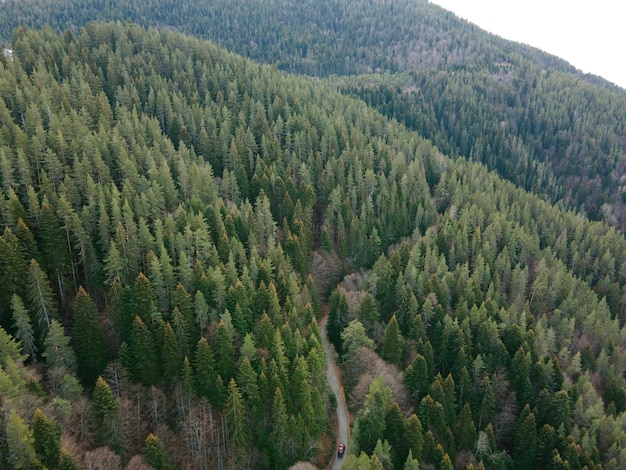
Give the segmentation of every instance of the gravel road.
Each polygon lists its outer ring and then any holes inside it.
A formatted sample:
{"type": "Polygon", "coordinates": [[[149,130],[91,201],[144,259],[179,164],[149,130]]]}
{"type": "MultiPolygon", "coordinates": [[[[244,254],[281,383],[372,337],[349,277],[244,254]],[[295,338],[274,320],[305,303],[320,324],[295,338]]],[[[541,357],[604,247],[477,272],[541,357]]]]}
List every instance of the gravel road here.
{"type": "MultiPolygon", "coordinates": [[[[336,411],[338,420],[338,439],[336,443],[335,448],[342,442],[346,444],[346,456],[348,451],[349,441],[348,410],[343,392],[343,388],[340,385],[340,380],[339,373],[334,361],[334,349],[329,343],[326,332],[327,317],[324,317],[320,325],[323,346],[326,357],[327,367],[327,380],[332,392],[336,395],[337,407],[336,411]]],[[[328,467],[334,469],[340,469],[343,463],[343,459],[337,457],[336,450],[333,465],[328,467]]]]}

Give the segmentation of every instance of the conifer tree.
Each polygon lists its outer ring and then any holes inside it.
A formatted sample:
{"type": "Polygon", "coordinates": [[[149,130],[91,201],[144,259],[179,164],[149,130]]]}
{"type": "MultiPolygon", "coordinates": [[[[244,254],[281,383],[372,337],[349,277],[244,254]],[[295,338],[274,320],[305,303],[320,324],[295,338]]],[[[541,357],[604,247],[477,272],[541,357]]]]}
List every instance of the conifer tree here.
{"type": "Polygon", "coordinates": [[[30,358],[32,362],[36,361],[37,348],[33,330],[29,314],[24,305],[21,298],[14,293],[11,299],[11,305],[13,320],[13,325],[15,329],[15,338],[21,342],[22,349],[30,358]]]}
{"type": "Polygon", "coordinates": [[[117,401],[108,383],[100,376],[96,380],[93,396],[93,411],[97,420],[97,424],[100,428],[100,430],[104,430],[105,427],[108,420],[113,416],[117,409],[117,401]]]}
{"type": "Polygon", "coordinates": [[[456,435],[457,447],[458,450],[467,450],[469,451],[474,449],[477,437],[476,429],[474,423],[471,409],[468,403],[465,403],[458,418],[457,423],[456,435]]]}
{"type": "Polygon", "coordinates": [[[29,308],[33,316],[37,321],[40,337],[43,338],[51,327],[52,320],[58,317],[53,301],[53,294],[47,277],[35,259],[32,259],[29,264],[28,279],[29,308]]]}
{"type": "Polygon", "coordinates": [[[160,317],[157,307],[156,295],[155,294],[151,282],[143,273],[138,273],[133,290],[132,300],[132,304],[134,315],[138,316],[143,323],[155,323],[160,317]]]}
{"type": "Polygon", "coordinates": [[[225,323],[221,321],[216,331],[215,348],[216,370],[218,374],[222,376],[223,380],[227,380],[230,381],[234,374],[235,359],[233,338],[231,333],[225,323]]]}
{"type": "Polygon", "coordinates": [[[409,450],[409,452],[406,460],[404,464],[403,470],[419,470],[419,461],[415,458],[413,457],[412,450],[409,450]]]}
{"type": "Polygon", "coordinates": [[[165,448],[159,438],[153,434],[151,432],[147,437],[141,451],[143,457],[146,463],[156,470],[167,470],[171,469],[171,465],[168,464],[167,459],[167,454],[165,448]]]}
{"type": "Polygon", "coordinates": [[[517,422],[514,434],[514,441],[515,445],[513,451],[513,455],[515,463],[515,467],[520,469],[533,468],[538,449],[538,441],[535,417],[531,411],[529,405],[526,405],[523,410],[517,422]]]}
{"type": "Polygon", "coordinates": [[[44,342],[44,348],[42,356],[45,358],[46,365],[49,370],[59,367],[63,367],[68,371],[73,372],[76,366],[76,356],[70,344],[71,338],[65,334],[64,327],[54,318],[51,322],[50,328],[44,342]]]}
{"type": "Polygon", "coordinates": [[[28,293],[24,281],[27,277],[28,266],[21,253],[19,240],[8,226],[4,230],[3,234],[0,238],[0,285],[2,285],[2,289],[0,289],[0,325],[8,326],[10,317],[8,308],[11,302],[11,298],[13,294],[19,295],[24,299],[28,299],[24,295],[28,293]]]}
{"type": "Polygon", "coordinates": [[[424,443],[423,430],[422,425],[418,417],[414,413],[405,420],[404,427],[404,445],[409,449],[409,453],[413,455],[417,460],[421,460],[423,451],[424,443]]]}
{"type": "Polygon", "coordinates": [[[329,340],[334,344],[336,350],[341,354],[343,351],[341,341],[341,333],[348,323],[348,314],[349,312],[347,300],[345,296],[339,289],[335,289],[331,295],[329,303],[329,310],[327,328],[329,340]]]}
{"type": "Polygon", "coordinates": [[[288,463],[287,454],[287,444],[289,435],[287,410],[280,387],[277,388],[274,397],[272,405],[272,417],[271,436],[272,456],[273,466],[277,468],[286,468],[288,463]]]}
{"type": "Polygon", "coordinates": [[[11,468],[19,469],[24,468],[30,468],[36,465],[41,465],[36,458],[33,433],[28,427],[21,417],[17,413],[15,409],[11,409],[8,413],[6,420],[6,430],[7,460],[11,468]]]}
{"type": "Polygon", "coordinates": [[[174,379],[180,375],[181,367],[181,353],[175,333],[169,322],[165,323],[160,319],[159,324],[160,354],[161,360],[160,367],[162,377],[167,384],[171,383],[174,379]]]}
{"type": "Polygon", "coordinates": [[[228,422],[228,430],[230,442],[234,447],[233,451],[237,454],[241,455],[246,453],[249,445],[250,440],[248,432],[246,428],[246,421],[245,410],[241,393],[234,379],[230,379],[228,386],[228,396],[225,409],[228,422]]]}
{"type": "Polygon", "coordinates": [[[131,372],[136,379],[146,385],[153,385],[157,383],[159,379],[158,351],[153,332],[149,329],[139,316],[136,316],[134,321],[130,339],[128,359],[131,372]]]}
{"type": "Polygon", "coordinates": [[[383,337],[381,349],[381,357],[385,360],[399,366],[401,366],[403,354],[403,339],[395,315],[392,316],[385,330],[385,333],[383,337]]]}
{"type": "Polygon", "coordinates": [[[55,469],[59,463],[61,455],[60,442],[61,430],[59,426],[48,419],[38,407],[35,412],[31,426],[34,440],[34,448],[38,458],[48,469],[55,469]]]}
{"type": "Polygon", "coordinates": [[[61,450],[59,462],[58,467],[57,465],[57,470],[80,470],[80,467],[76,463],[70,454],[66,450],[61,450]]]}
{"type": "Polygon", "coordinates": [[[208,398],[212,396],[212,391],[217,377],[217,373],[215,369],[215,357],[212,349],[205,338],[201,338],[197,344],[193,366],[195,375],[196,391],[199,396],[203,396],[208,398]]]}
{"type": "Polygon", "coordinates": [[[391,447],[390,454],[390,458],[393,463],[394,467],[398,467],[405,461],[407,452],[404,437],[404,418],[397,402],[394,402],[389,409],[385,417],[385,426],[384,437],[391,447]]]}
{"type": "Polygon", "coordinates": [[[96,307],[89,295],[81,286],[76,296],[73,308],[74,318],[73,339],[77,357],[79,374],[86,384],[93,384],[97,378],[103,371],[108,361],[108,355],[106,341],[97,318],[97,312],[96,307]]]}

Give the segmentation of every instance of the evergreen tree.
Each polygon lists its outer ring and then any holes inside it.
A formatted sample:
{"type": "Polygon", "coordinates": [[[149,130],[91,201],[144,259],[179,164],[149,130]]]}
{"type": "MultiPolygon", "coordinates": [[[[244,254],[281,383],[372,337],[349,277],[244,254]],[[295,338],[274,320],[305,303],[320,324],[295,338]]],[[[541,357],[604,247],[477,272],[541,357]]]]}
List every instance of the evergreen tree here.
{"type": "Polygon", "coordinates": [[[232,334],[229,330],[224,321],[221,321],[216,331],[215,348],[215,368],[218,374],[221,375],[224,380],[230,381],[234,374],[235,359],[234,346],[232,334]]]}
{"type": "Polygon", "coordinates": [[[245,460],[250,444],[250,437],[249,430],[246,426],[246,416],[243,399],[235,380],[231,379],[228,386],[228,397],[226,401],[225,408],[229,432],[229,441],[231,445],[231,451],[238,466],[245,465],[245,460]]]}
{"type": "Polygon", "coordinates": [[[160,376],[157,349],[153,332],[149,329],[139,316],[136,316],[131,334],[128,358],[130,371],[137,380],[146,385],[153,385],[157,383],[160,376]]]}
{"type": "Polygon", "coordinates": [[[513,455],[516,468],[522,469],[533,468],[538,448],[538,441],[536,423],[534,415],[527,404],[518,419],[514,434],[514,440],[515,446],[513,450],[513,455]]]}
{"type": "Polygon", "coordinates": [[[404,433],[404,418],[397,402],[394,402],[389,409],[385,417],[385,429],[384,433],[385,441],[388,442],[391,447],[390,454],[390,458],[395,468],[399,467],[405,461],[408,450],[405,444],[404,433]]]}
{"type": "Polygon", "coordinates": [[[14,293],[11,299],[11,307],[13,319],[13,325],[15,329],[15,338],[21,342],[22,350],[27,354],[28,354],[32,362],[36,361],[37,348],[29,314],[24,305],[21,298],[14,293]]]}
{"type": "Polygon", "coordinates": [[[63,367],[68,371],[74,371],[76,364],[76,356],[70,344],[71,338],[65,335],[65,331],[61,323],[56,320],[52,320],[49,330],[44,342],[44,350],[42,355],[45,359],[46,365],[49,370],[59,367],[63,367]]]}
{"type": "Polygon", "coordinates": [[[348,323],[348,314],[349,312],[347,300],[345,296],[339,289],[335,289],[332,294],[329,303],[329,308],[327,328],[329,340],[334,344],[336,350],[341,354],[343,353],[341,341],[341,333],[348,323]]]}
{"type": "Polygon", "coordinates": [[[41,463],[49,469],[56,469],[59,463],[61,455],[60,442],[61,430],[59,426],[48,419],[38,407],[35,412],[31,426],[34,440],[34,448],[37,456],[41,463]]]}
{"type": "Polygon", "coordinates": [[[214,403],[212,391],[217,377],[217,373],[215,367],[215,357],[212,349],[205,338],[201,338],[197,344],[193,366],[195,374],[197,396],[203,396],[209,398],[212,403],[214,403]]]}
{"type": "Polygon", "coordinates": [[[150,281],[143,273],[139,273],[134,285],[132,297],[132,306],[134,315],[139,317],[143,323],[156,323],[160,316],[157,307],[157,303],[156,296],[150,281]]]}
{"type": "Polygon", "coordinates": [[[97,378],[103,371],[108,361],[108,352],[105,338],[98,321],[96,307],[89,295],[81,286],[76,296],[73,308],[74,317],[73,338],[78,364],[78,372],[86,384],[93,384],[97,378]]]}
{"type": "Polygon", "coordinates": [[[156,470],[167,470],[171,469],[171,465],[168,464],[166,450],[158,437],[151,433],[147,437],[141,451],[143,457],[146,463],[156,470]]]}
{"type": "Polygon", "coordinates": [[[457,450],[465,450],[469,451],[474,449],[476,444],[477,434],[473,419],[471,408],[468,403],[465,403],[458,418],[456,428],[456,434],[457,450]]]}
{"type": "Polygon", "coordinates": [[[390,320],[385,330],[385,333],[383,337],[381,349],[381,358],[398,366],[401,366],[403,354],[403,339],[395,315],[393,315],[390,320]]]}
{"type": "Polygon", "coordinates": [[[414,413],[405,420],[404,427],[404,443],[410,454],[412,454],[417,460],[421,460],[423,451],[424,443],[423,430],[422,425],[418,417],[414,413]]]}
{"type": "Polygon", "coordinates": [[[57,319],[57,312],[53,302],[53,294],[47,277],[35,259],[32,259],[29,264],[28,277],[29,308],[33,316],[37,320],[40,336],[43,338],[51,327],[53,319],[57,319]]]}
{"type": "Polygon", "coordinates": [[[272,457],[273,465],[277,468],[286,468],[288,463],[287,452],[287,445],[289,437],[288,420],[287,409],[282,394],[281,389],[277,387],[272,404],[271,435],[272,457]]]}
{"type": "Polygon", "coordinates": [[[160,355],[161,359],[160,364],[161,375],[164,381],[169,384],[180,375],[181,367],[181,353],[175,332],[169,323],[165,323],[160,319],[158,337],[159,335],[160,355]]]}
{"type": "Polygon", "coordinates": [[[63,450],[62,450],[60,454],[59,465],[58,463],[57,470],[80,470],[80,468],[69,453],[63,450]]]}
{"type": "Polygon", "coordinates": [[[6,420],[6,430],[7,460],[11,468],[19,469],[26,468],[31,468],[39,464],[36,458],[33,433],[28,427],[21,417],[17,413],[15,409],[11,409],[8,413],[6,420]]]}

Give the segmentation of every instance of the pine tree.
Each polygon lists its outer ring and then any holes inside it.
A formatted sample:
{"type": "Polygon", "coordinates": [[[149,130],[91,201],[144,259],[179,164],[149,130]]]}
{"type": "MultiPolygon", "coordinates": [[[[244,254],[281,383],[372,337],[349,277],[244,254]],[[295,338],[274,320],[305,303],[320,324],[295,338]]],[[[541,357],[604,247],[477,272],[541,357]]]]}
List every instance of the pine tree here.
{"type": "Polygon", "coordinates": [[[173,329],[169,323],[166,323],[161,320],[159,322],[159,335],[160,354],[161,360],[160,364],[161,374],[165,382],[169,384],[177,377],[180,375],[181,367],[181,353],[177,339],[173,329]]]}
{"type": "Polygon", "coordinates": [[[21,298],[14,293],[11,299],[11,307],[13,319],[13,325],[16,331],[15,338],[21,342],[22,349],[30,358],[32,362],[36,362],[37,349],[29,314],[24,305],[21,298]]]}
{"type": "Polygon", "coordinates": [[[273,467],[278,468],[286,468],[288,463],[287,454],[287,445],[289,434],[287,409],[282,394],[281,389],[277,387],[272,404],[271,435],[272,455],[273,467]]]}
{"type": "Polygon", "coordinates": [[[81,286],[76,296],[73,308],[74,314],[74,319],[73,338],[77,356],[79,373],[86,384],[93,384],[97,378],[105,368],[108,361],[108,354],[106,341],[98,320],[96,307],[89,295],[81,286]]]}
{"type": "Polygon", "coordinates": [[[36,458],[33,433],[28,427],[21,417],[17,413],[15,409],[11,409],[8,413],[6,420],[6,430],[7,460],[11,468],[19,469],[26,468],[31,468],[39,463],[36,458]]]}
{"type": "MultiPolygon", "coordinates": [[[[179,310],[181,319],[181,331],[184,331],[186,335],[187,348],[180,348],[183,352],[188,351],[192,351],[196,344],[198,336],[198,330],[194,321],[194,303],[191,296],[182,284],[178,284],[172,295],[172,299],[171,304],[173,308],[179,310]]],[[[177,333],[179,328],[173,325],[177,333]]]]}
{"type": "Polygon", "coordinates": [[[465,450],[469,451],[474,449],[477,437],[476,429],[474,423],[471,409],[468,403],[465,403],[457,420],[456,432],[457,450],[465,450]]]}
{"type": "Polygon", "coordinates": [[[56,470],[80,470],[80,467],[76,463],[70,454],[66,451],[62,449],[60,456],[59,463],[56,470]]]}
{"type": "Polygon", "coordinates": [[[393,402],[385,417],[385,426],[384,439],[391,445],[390,456],[391,460],[396,468],[400,466],[406,459],[408,451],[404,437],[404,418],[397,402],[393,402]]]}
{"type": "Polygon", "coordinates": [[[151,466],[156,470],[170,470],[171,466],[167,461],[167,454],[165,448],[159,438],[153,434],[151,432],[147,437],[141,451],[143,457],[146,463],[151,466]]]}
{"type": "Polygon", "coordinates": [[[209,323],[209,307],[201,290],[197,290],[195,295],[194,302],[194,315],[195,321],[199,328],[201,334],[207,330],[209,323]]]}
{"type": "Polygon", "coordinates": [[[48,469],[52,469],[57,468],[61,455],[60,442],[61,430],[59,426],[48,419],[38,407],[34,415],[33,420],[31,425],[34,439],[34,448],[38,458],[48,469]]]}
{"type": "Polygon", "coordinates": [[[143,323],[155,323],[160,317],[157,307],[157,300],[151,282],[143,273],[139,273],[134,285],[132,299],[132,305],[135,315],[139,317],[143,323]]]}
{"type": "Polygon", "coordinates": [[[212,392],[217,376],[215,368],[215,357],[212,349],[205,338],[201,338],[197,344],[193,366],[195,374],[196,384],[196,391],[199,396],[209,397],[212,396],[212,392]]]}
{"type": "Polygon", "coordinates": [[[413,457],[412,450],[409,450],[409,452],[406,460],[404,464],[403,470],[419,470],[419,461],[415,458],[413,457]]]}
{"type": "Polygon", "coordinates": [[[234,374],[235,359],[232,333],[228,329],[224,321],[221,321],[216,331],[215,347],[216,371],[225,380],[230,381],[234,374]]]}
{"type": "Polygon", "coordinates": [[[228,386],[228,397],[226,401],[225,410],[228,424],[229,436],[229,441],[231,445],[231,452],[238,467],[244,466],[250,443],[250,438],[249,429],[246,425],[246,414],[242,396],[234,379],[231,379],[228,386]]]}
{"type": "Polygon", "coordinates": [[[533,468],[538,449],[538,441],[535,417],[527,404],[519,417],[514,434],[514,441],[513,458],[515,463],[515,467],[520,469],[533,468]]]}
{"type": "Polygon", "coordinates": [[[24,258],[24,254],[20,248],[20,241],[7,225],[2,236],[0,236],[0,285],[3,287],[0,290],[0,325],[9,325],[8,307],[11,302],[12,295],[16,294],[26,299],[25,294],[28,292],[24,281],[27,277],[28,266],[24,258]],[[5,318],[5,311],[7,315],[5,318]]]}
{"type": "Polygon", "coordinates": [[[159,379],[159,368],[156,344],[153,333],[146,325],[139,316],[136,316],[133,325],[130,341],[128,358],[130,362],[129,366],[131,372],[137,380],[146,385],[153,385],[157,383],[159,379]]]}
{"type": "Polygon", "coordinates": [[[63,367],[70,372],[74,371],[76,364],[76,356],[70,344],[71,338],[65,335],[65,331],[61,323],[54,319],[51,322],[50,328],[44,342],[44,350],[42,355],[45,359],[46,365],[49,370],[59,367],[63,367]]]}
{"type": "Polygon", "coordinates": [[[335,289],[331,295],[329,303],[329,310],[327,328],[329,340],[334,344],[336,350],[341,354],[343,353],[341,341],[341,333],[348,323],[348,314],[349,312],[347,300],[345,296],[339,289],[335,289]]]}
{"type": "Polygon", "coordinates": [[[422,425],[418,417],[414,414],[413,414],[407,418],[404,423],[404,445],[409,449],[409,453],[413,455],[417,460],[421,460],[424,446],[424,438],[422,425]]]}
{"type": "Polygon", "coordinates": [[[390,320],[385,330],[382,342],[381,351],[381,357],[385,360],[399,366],[402,364],[403,349],[403,338],[400,332],[398,324],[395,315],[393,315],[390,320]]]}
{"type": "Polygon", "coordinates": [[[57,318],[57,312],[53,302],[53,294],[47,277],[35,259],[32,259],[29,264],[28,277],[29,299],[30,302],[29,307],[32,314],[38,323],[39,334],[43,338],[51,327],[52,320],[57,318]]]}
{"type": "Polygon", "coordinates": [[[115,412],[117,408],[117,401],[108,383],[100,376],[99,376],[96,381],[93,394],[93,410],[98,426],[104,426],[107,421],[115,412]]]}

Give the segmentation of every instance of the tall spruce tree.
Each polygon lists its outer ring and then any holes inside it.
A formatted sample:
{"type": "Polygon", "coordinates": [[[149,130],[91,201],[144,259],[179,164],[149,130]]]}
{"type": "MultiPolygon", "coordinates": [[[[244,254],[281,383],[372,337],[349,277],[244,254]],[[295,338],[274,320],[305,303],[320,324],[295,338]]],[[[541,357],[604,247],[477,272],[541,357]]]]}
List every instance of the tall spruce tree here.
{"type": "Polygon", "coordinates": [[[97,310],[95,305],[88,293],[81,286],[78,291],[73,307],[74,318],[73,331],[73,338],[78,364],[78,370],[80,376],[86,384],[93,384],[96,380],[98,376],[102,373],[108,362],[108,352],[105,338],[97,317],[97,310]]]}

